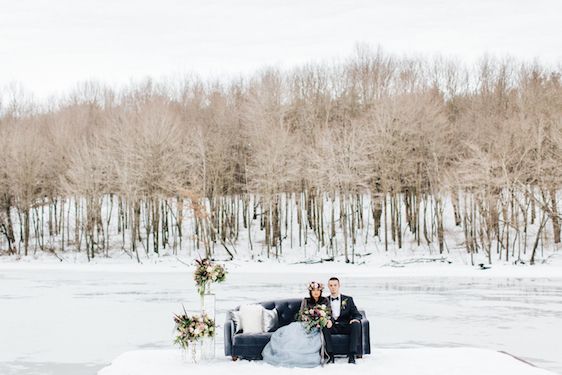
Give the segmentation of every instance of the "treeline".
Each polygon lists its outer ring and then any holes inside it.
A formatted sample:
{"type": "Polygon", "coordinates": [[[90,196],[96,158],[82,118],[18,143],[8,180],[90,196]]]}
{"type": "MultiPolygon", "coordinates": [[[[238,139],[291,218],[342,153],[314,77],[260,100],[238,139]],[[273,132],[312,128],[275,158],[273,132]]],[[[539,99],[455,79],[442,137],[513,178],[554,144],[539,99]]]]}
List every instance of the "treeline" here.
{"type": "Polygon", "coordinates": [[[560,243],[560,191],[562,179],[562,93],[560,69],[510,60],[482,59],[478,65],[468,67],[441,58],[430,61],[394,56],[362,47],[348,60],[330,65],[311,64],[288,71],[266,69],[252,76],[226,82],[204,81],[194,78],[158,83],[149,80],[118,91],[97,83],[85,83],[70,94],[40,106],[16,91],[5,92],[0,103],[0,249],[7,254],[27,255],[35,251],[82,252],[90,259],[120,248],[135,259],[164,251],[178,252],[199,249],[209,256],[220,254],[234,257],[247,250],[252,255],[282,256],[284,248],[314,249],[315,253],[338,256],[353,262],[358,244],[377,240],[386,249],[426,245],[441,253],[449,251],[448,236],[462,232],[461,246],[472,256],[534,262],[538,248],[560,243]]]}

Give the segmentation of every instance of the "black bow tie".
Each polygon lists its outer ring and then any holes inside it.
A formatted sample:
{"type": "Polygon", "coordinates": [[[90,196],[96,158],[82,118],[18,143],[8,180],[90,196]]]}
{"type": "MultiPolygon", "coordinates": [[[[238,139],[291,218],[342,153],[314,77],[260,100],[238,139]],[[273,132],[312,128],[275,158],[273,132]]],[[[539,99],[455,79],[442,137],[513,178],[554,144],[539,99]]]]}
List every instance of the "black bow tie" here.
{"type": "Polygon", "coordinates": [[[332,296],[331,301],[339,300],[339,297],[335,297],[334,299],[332,296]]]}

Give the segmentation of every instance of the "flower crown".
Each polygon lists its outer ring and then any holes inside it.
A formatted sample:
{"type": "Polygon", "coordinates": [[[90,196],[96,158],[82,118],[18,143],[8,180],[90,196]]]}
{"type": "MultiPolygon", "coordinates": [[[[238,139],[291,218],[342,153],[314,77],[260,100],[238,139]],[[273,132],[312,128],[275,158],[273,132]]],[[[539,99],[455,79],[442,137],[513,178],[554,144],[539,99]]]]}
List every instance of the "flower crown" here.
{"type": "Polygon", "coordinates": [[[308,290],[311,291],[315,289],[323,290],[324,287],[323,284],[313,281],[311,282],[310,282],[308,286],[308,290]]]}

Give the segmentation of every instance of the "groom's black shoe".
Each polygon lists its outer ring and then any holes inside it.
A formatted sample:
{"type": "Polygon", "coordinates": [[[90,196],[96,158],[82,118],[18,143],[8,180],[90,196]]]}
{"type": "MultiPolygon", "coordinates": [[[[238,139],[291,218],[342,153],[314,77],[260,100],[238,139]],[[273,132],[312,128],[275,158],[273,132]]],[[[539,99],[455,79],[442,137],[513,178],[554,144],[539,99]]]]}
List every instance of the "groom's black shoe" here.
{"type": "Polygon", "coordinates": [[[335,363],[335,358],[334,354],[329,354],[329,358],[327,362],[328,364],[333,363],[335,363]]]}
{"type": "Polygon", "coordinates": [[[355,356],[354,354],[350,354],[348,357],[348,363],[353,364],[357,363],[356,362],[355,360],[355,356]]]}

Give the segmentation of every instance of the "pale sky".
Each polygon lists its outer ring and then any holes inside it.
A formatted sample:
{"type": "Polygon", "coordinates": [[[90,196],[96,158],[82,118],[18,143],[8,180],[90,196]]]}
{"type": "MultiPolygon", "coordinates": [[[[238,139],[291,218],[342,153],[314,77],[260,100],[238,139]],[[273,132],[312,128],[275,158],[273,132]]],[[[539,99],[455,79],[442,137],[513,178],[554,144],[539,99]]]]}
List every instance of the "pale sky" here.
{"type": "Polygon", "coordinates": [[[431,56],[437,53],[469,62],[486,53],[497,56],[507,55],[528,60],[537,58],[546,63],[559,65],[562,61],[562,0],[394,0],[390,1],[370,0],[344,1],[320,0],[157,0],[0,0],[0,88],[16,81],[40,98],[67,91],[80,81],[96,79],[112,85],[118,85],[150,76],[157,79],[194,72],[204,77],[253,72],[261,67],[274,65],[286,67],[313,61],[330,61],[352,55],[356,43],[366,43],[390,52],[431,56]]]}

